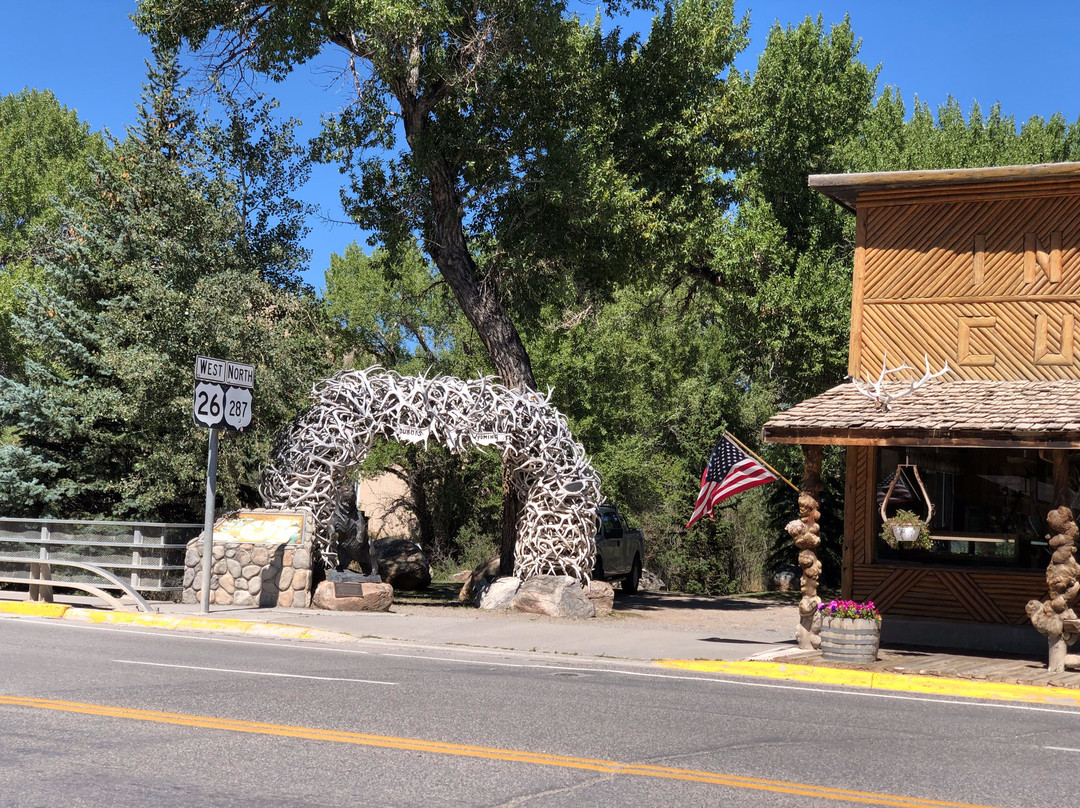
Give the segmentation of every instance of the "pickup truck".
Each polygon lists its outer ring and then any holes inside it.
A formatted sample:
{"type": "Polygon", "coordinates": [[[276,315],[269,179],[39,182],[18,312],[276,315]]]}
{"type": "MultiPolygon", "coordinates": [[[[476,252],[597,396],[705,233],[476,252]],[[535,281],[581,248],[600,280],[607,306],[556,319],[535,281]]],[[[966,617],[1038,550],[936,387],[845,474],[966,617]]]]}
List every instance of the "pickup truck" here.
{"type": "Polygon", "coordinates": [[[629,528],[615,505],[605,504],[599,506],[600,528],[595,540],[597,551],[593,575],[596,580],[621,581],[622,592],[633,594],[637,592],[642,570],[644,554],[643,535],[640,530],[629,528]]]}

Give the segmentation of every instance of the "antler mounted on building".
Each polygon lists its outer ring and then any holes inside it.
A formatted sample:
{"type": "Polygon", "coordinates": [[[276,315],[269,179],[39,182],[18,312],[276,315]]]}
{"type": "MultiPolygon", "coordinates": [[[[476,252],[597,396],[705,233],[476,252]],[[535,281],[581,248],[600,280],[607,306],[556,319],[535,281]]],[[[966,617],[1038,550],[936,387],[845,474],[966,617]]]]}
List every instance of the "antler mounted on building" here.
{"type": "Polygon", "coordinates": [[[931,379],[939,377],[950,370],[946,359],[943,369],[935,373],[931,372],[928,355],[924,354],[925,366],[925,373],[921,378],[909,382],[907,386],[894,392],[890,392],[885,389],[886,376],[905,370],[915,370],[910,366],[904,364],[892,369],[888,368],[886,352],[883,358],[882,370],[876,381],[867,376],[865,380],[850,376],[846,377],[856,388],[859,392],[874,401],[879,410],[890,411],[892,401],[912,392],[931,379]]]}

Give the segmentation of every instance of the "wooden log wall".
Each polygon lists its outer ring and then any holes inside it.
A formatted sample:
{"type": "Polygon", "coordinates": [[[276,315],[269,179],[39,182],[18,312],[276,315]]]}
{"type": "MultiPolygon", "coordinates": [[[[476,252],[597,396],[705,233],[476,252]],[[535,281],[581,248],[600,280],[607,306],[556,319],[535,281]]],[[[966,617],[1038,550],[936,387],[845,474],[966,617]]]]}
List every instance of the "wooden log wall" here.
{"type": "Polygon", "coordinates": [[[904,362],[918,369],[894,378],[922,376],[924,353],[935,371],[947,360],[953,372],[946,378],[999,380],[1080,378],[1080,343],[1075,336],[1080,320],[1080,183],[1066,181],[1036,189],[1021,185],[912,192],[874,192],[859,195],[849,371],[854,375],[877,377],[887,350],[890,367],[904,362]]]}

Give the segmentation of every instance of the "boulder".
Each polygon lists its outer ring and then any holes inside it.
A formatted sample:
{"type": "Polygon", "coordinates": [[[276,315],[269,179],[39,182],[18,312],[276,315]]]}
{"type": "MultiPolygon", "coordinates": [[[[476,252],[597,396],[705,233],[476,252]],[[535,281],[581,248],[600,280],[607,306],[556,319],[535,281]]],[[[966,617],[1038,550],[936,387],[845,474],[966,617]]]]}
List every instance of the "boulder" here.
{"type": "Polygon", "coordinates": [[[516,577],[508,576],[489,581],[483,578],[475,589],[474,602],[477,607],[486,610],[500,610],[508,608],[519,590],[521,582],[516,577]]]}
{"type": "Polygon", "coordinates": [[[596,617],[603,617],[611,613],[613,609],[614,595],[614,589],[608,582],[593,580],[590,584],[587,594],[588,599],[593,605],[596,617]]]}
{"type": "Polygon", "coordinates": [[[387,583],[342,583],[325,580],[317,586],[311,604],[316,608],[337,611],[388,611],[393,601],[393,587],[387,583]]]}
{"type": "Polygon", "coordinates": [[[798,588],[801,577],[801,572],[799,568],[793,565],[787,564],[778,567],[772,578],[770,590],[784,592],[793,591],[798,588]]]}
{"type": "Polygon", "coordinates": [[[666,584],[658,575],[648,570],[642,569],[639,583],[639,591],[652,592],[659,592],[666,589],[666,584]]]}
{"type": "Polygon", "coordinates": [[[500,556],[495,555],[475,568],[465,580],[458,596],[459,601],[466,602],[473,602],[476,589],[482,580],[492,580],[498,576],[500,565],[500,556]]]}
{"type": "Polygon", "coordinates": [[[425,589],[431,582],[430,566],[427,556],[419,545],[407,539],[383,539],[375,543],[375,548],[378,559],[378,572],[383,581],[392,585],[395,589],[409,591],[425,589]]]}
{"type": "Polygon", "coordinates": [[[569,576],[554,576],[540,575],[528,579],[522,583],[511,604],[512,609],[519,612],[541,614],[556,617],[584,618],[595,617],[596,611],[585,590],[576,579],[569,576]]]}

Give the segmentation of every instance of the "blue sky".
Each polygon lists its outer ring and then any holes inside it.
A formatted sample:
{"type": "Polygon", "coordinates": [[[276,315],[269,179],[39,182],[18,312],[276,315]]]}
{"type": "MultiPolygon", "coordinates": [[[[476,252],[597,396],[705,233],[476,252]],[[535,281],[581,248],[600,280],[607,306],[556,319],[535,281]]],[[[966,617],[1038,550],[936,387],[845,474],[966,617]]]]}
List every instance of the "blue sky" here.
{"type": "MultiPolygon", "coordinates": [[[[751,44],[736,66],[752,71],[772,23],[795,24],[808,15],[822,14],[827,25],[850,13],[853,29],[862,42],[861,58],[870,65],[882,64],[880,83],[899,87],[910,112],[915,94],[936,109],[951,93],[967,111],[975,99],[986,109],[996,102],[1019,122],[1060,111],[1072,122],[1080,116],[1080,2],[1073,0],[1034,0],[1025,4],[1012,0],[845,0],[736,0],[738,13],[751,13],[751,44]]],[[[0,96],[28,87],[51,90],[62,104],[74,109],[95,129],[107,127],[118,135],[133,121],[149,49],[127,17],[135,0],[23,0],[5,4],[4,23],[0,30],[0,96]]],[[[313,231],[306,244],[314,252],[306,279],[320,289],[331,254],[364,237],[354,226],[332,223],[343,219],[338,196],[338,174],[332,166],[318,169],[305,190],[306,200],[321,206],[325,217],[311,222],[313,231]]],[[[282,101],[282,110],[303,120],[305,136],[315,131],[321,114],[334,112],[342,102],[325,69],[332,60],[323,57],[282,85],[269,88],[282,101]]]]}

